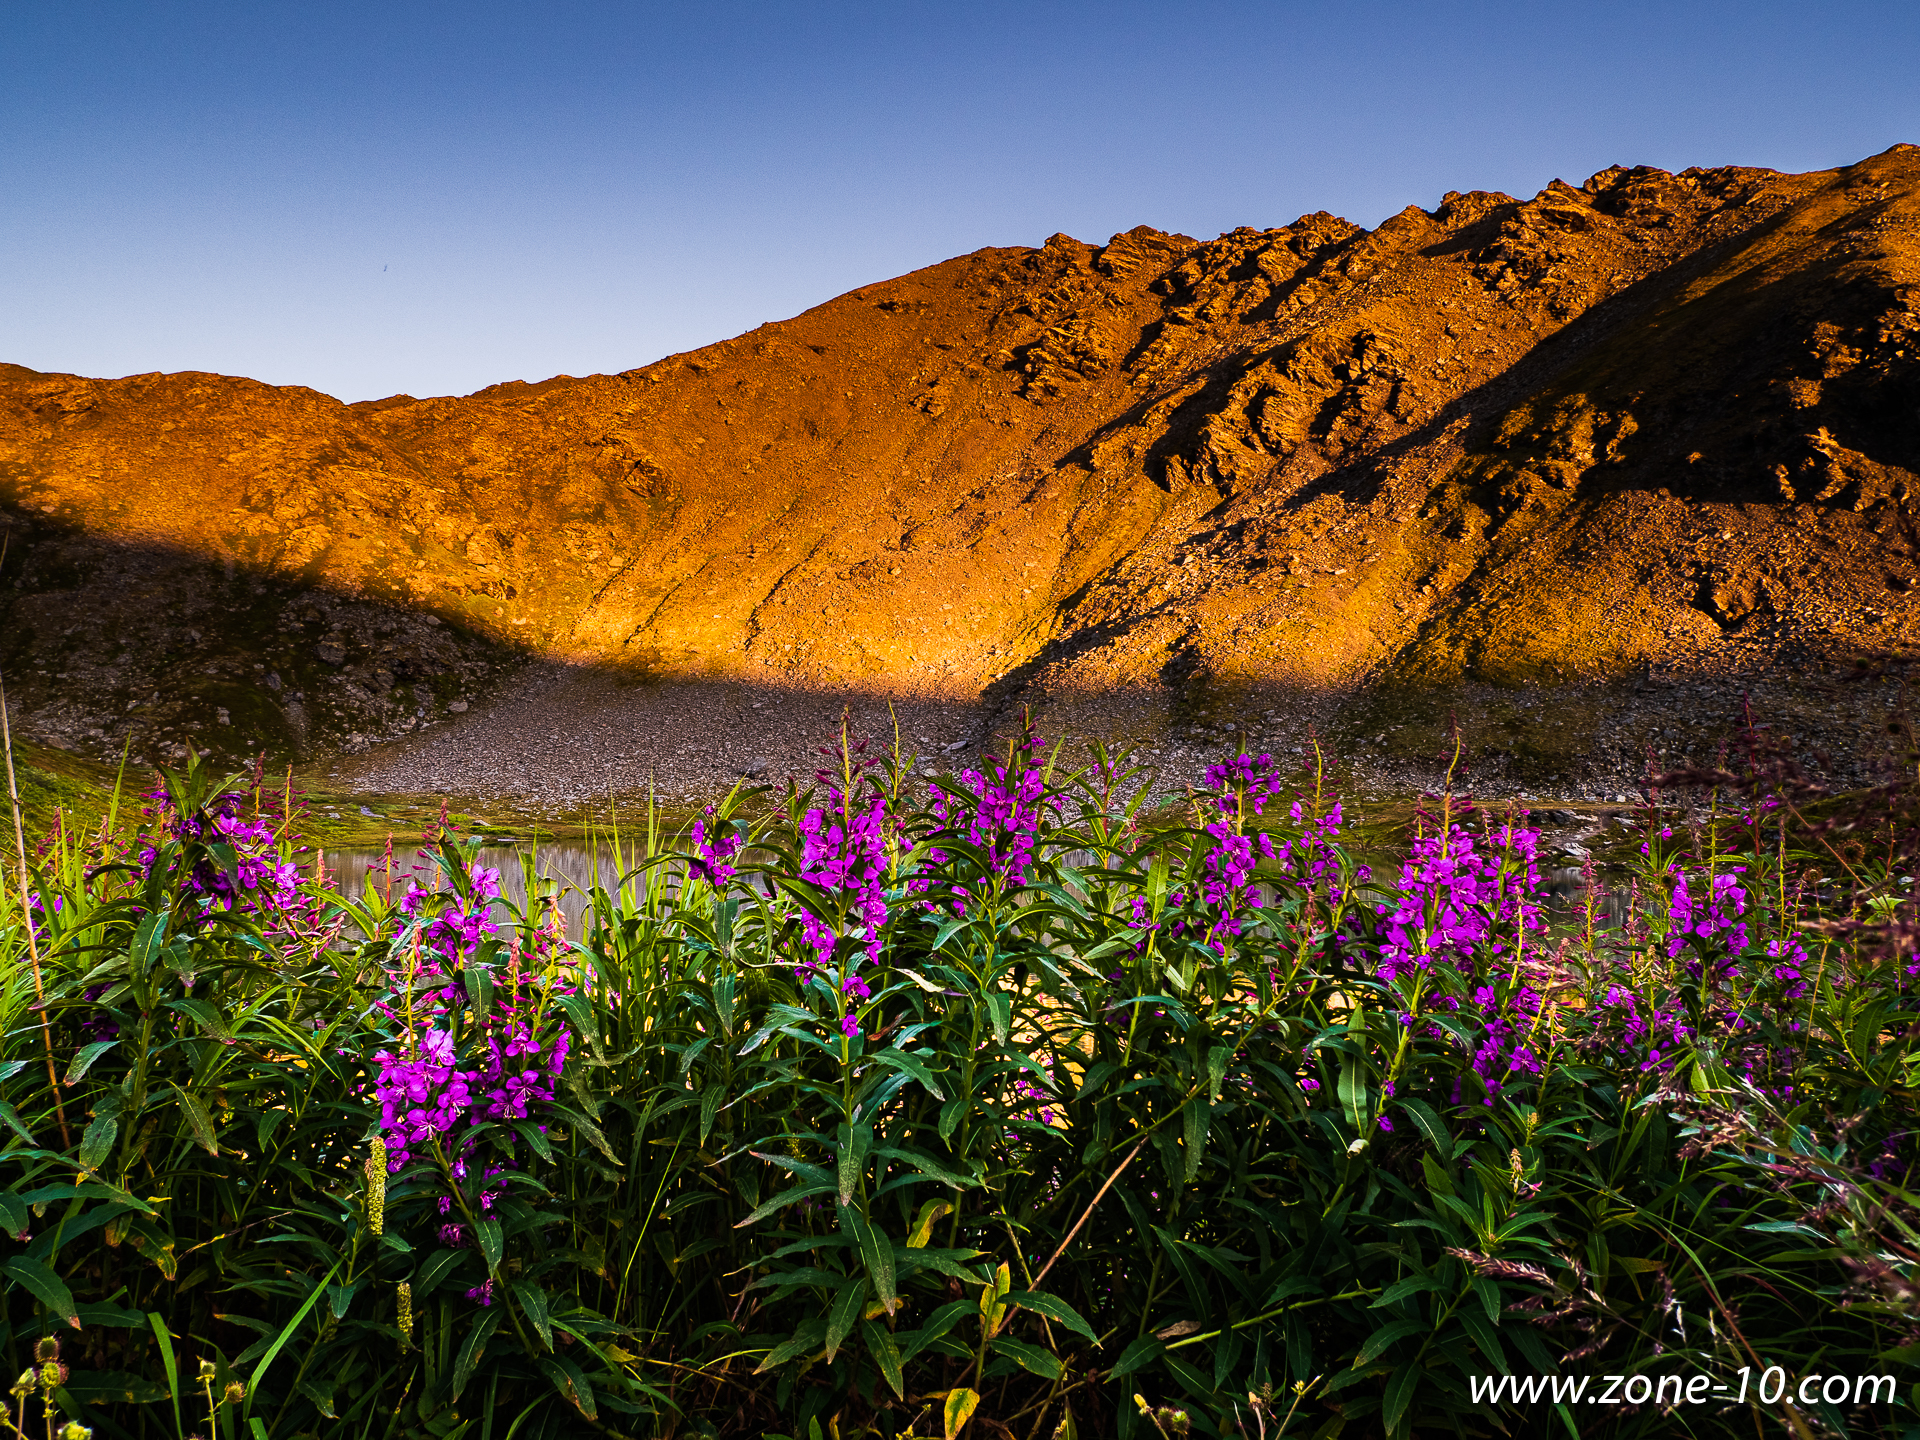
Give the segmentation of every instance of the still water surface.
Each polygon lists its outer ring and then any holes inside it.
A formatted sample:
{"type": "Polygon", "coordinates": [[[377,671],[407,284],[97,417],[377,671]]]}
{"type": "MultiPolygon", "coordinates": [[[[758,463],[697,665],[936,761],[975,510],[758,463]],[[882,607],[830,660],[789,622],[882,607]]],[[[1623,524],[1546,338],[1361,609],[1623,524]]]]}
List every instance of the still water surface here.
{"type": "MultiPolygon", "coordinates": [[[[590,849],[579,843],[551,842],[535,848],[510,845],[482,846],[476,864],[499,870],[502,900],[523,908],[527,897],[525,858],[532,858],[535,875],[561,884],[560,905],[571,938],[584,938],[588,891],[596,882],[611,894],[641,861],[644,852],[629,848],[621,865],[609,844],[590,849]]],[[[390,884],[385,849],[344,847],[325,851],[325,862],[339,891],[357,899],[370,882],[380,892],[390,884]]],[[[414,846],[394,846],[391,885],[394,896],[404,894],[411,878],[430,888],[438,871],[414,846]]],[[[495,913],[503,920],[508,911],[496,902],[495,913]]],[[[645,878],[628,882],[636,891],[645,878]]]]}
{"type": "MultiPolygon", "coordinates": [[[[482,847],[477,863],[500,871],[502,898],[521,908],[526,902],[525,856],[533,860],[535,874],[561,884],[560,905],[571,938],[584,939],[587,891],[595,882],[611,894],[625,877],[635,892],[646,881],[630,879],[645,851],[630,847],[621,866],[609,845],[590,848],[577,842],[552,842],[536,847],[505,845],[482,847]]],[[[341,893],[358,898],[370,880],[379,890],[389,883],[384,849],[345,847],[325,852],[327,865],[341,893]]],[[[1563,920],[1580,910],[1583,898],[1582,871],[1576,867],[1542,867],[1542,877],[1549,913],[1563,920]]],[[[436,871],[412,847],[395,846],[392,883],[394,894],[404,894],[410,875],[429,887],[436,871]]],[[[1625,922],[1624,884],[1604,898],[1597,917],[1602,927],[1615,928],[1625,922]]],[[[677,888],[679,866],[670,870],[668,884],[677,888]]],[[[500,919],[508,918],[506,909],[495,906],[500,919]]],[[[1272,897],[1265,887],[1259,887],[1265,900],[1272,897]]]]}

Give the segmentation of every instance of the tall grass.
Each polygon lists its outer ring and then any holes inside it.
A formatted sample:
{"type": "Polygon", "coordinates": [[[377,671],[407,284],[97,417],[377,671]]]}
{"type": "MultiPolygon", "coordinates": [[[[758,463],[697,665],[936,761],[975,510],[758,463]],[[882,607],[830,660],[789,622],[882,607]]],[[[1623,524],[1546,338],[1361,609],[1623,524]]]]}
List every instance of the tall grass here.
{"type": "Polygon", "coordinates": [[[284,798],[195,768],[163,775],[139,824],[52,838],[0,915],[0,1258],[15,1425],[38,1434],[43,1412],[115,1436],[959,1435],[1248,1435],[1904,1433],[1919,1317],[1920,1218],[1907,1191],[1915,1148],[1914,785],[1821,811],[1783,778],[1743,791],[1732,775],[1698,776],[1687,807],[1648,806],[1623,926],[1544,908],[1535,833],[1520,817],[1437,796],[1400,856],[1368,866],[1341,842],[1343,816],[1323,770],[1283,778],[1260,756],[1218,765],[1185,816],[1146,822],[1137,773],[1101,750],[1073,769],[1020,735],[996,768],[916,788],[906,756],[867,757],[844,738],[816,791],[719,804],[687,835],[606,835],[627,868],[572,937],[530,866],[524,907],[502,907],[473,840],[442,834],[399,879],[333,894],[302,852],[284,798]],[[1510,1372],[1738,1376],[1776,1365],[1791,1373],[1899,1373],[1899,1407],[1743,1402],[1555,1409],[1475,1399],[1472,1377],[1510,1372]]]}

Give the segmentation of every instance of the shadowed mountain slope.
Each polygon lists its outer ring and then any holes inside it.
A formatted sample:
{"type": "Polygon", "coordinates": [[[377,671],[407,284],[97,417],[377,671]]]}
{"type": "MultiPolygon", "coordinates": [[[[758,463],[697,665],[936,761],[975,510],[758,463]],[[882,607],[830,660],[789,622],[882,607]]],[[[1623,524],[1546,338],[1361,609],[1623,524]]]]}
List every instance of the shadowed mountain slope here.
{"type": "Polygon", "coordinates": [[[1612,169],[1526,200],[1474,191],[1364,230],[1323,213],[1202,243],[1142,227],[1097,246],[1057,235],[1039,249],[988,249],[840,297],[793,319],[625,374],[499,385],[466,397],[343,404],[312,391],[197,373],[91,380],[0,365],[0,497],[12,526],[2,660],[39,731],[83,748],[163,751],[195,728],[205,744],[327,750],[429,724],[530,653],[651,677],[995,699],[1170,685],[1185,693],[1446,693],[1475,683],[1577,686],[1661,673],[1726,677],[1906,651],[1920,641],[1920,149],[1904,145],[1838,172],[1612,169]]]}

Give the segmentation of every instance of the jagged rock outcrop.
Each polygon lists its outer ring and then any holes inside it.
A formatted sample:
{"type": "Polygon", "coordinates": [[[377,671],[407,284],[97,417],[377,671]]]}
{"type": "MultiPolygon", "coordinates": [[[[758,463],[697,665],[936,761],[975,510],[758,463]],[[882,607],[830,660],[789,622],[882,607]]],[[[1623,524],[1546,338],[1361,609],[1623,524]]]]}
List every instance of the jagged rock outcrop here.
{"type": "Polygon", "coordinates": [[[498,385],[469,397],[342,404],[314,392],[196,373],[92,380],[0,366],[0,496],[11,525],[0,663],[40,729],[101,750],[178,744],[186,730],[293,751],[427,723],[525,653],[559,655],[636,674],[1003,694],[1155,684],[1254,690],[1600,682],[1646,673],[1721,675],[1907,652],[1920,640],[1920,150],[1904,145],[1837,172],[1615,169],[1523,199],[1472,191],[1366,230],[1324,213],[1202,242],[1141,227],[1099,246],[1056,235],[1038,249],[989,249],[851,293],[790,320],[625,374],[498,385]]]}

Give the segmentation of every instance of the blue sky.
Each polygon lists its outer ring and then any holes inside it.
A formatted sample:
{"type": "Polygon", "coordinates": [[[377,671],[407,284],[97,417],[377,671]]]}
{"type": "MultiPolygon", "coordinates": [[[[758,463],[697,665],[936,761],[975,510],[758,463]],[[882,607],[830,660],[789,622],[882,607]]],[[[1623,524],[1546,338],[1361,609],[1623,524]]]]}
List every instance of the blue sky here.
{"type": "Polygon", "coordinates": [[[987,245],[1036,244],[1057,230],[1095,241],[1141,222],[1206,238],[1239,225],[1274,226],[1321,208],[1370,226],[1411,202],[1430,207],[1450,188],[1533,193],[1556,176],[1575,181],[1612,162],[1823,169],[1920,136],[1920,4],[1904,3],[1154,3],[788,4],[440,3],[162,3],[8,0],[0,25],[0,360],[95,375],[200,368],[313,387],[345,399],[466,392],[500,380],[625,369],[795,313],[848,289],[987,245]]]}

